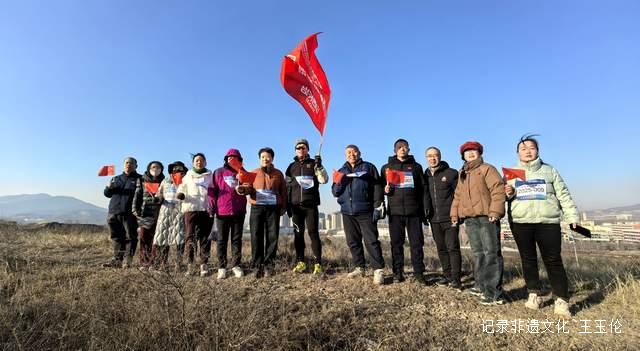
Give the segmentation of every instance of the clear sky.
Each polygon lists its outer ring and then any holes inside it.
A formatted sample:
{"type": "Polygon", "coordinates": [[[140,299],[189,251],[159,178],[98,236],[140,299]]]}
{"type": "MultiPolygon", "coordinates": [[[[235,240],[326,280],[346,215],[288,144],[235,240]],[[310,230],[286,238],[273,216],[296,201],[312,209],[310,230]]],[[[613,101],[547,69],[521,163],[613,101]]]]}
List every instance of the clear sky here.
{"type": "MultiPolygon", "coordinates": [[[[315,153],[320,138],[301,106],[286,94],[278,81],[282,57],[310,33],[322,31],[317,52],[333,91],[322,155],[328,170],[344,163],[343,147],[353,142],[361,147],[363,158],[381,167],[392,153],[392,143],[401,136],[409,141],[418,161],[425,165],[424,150],[429,145],[438,145],[454,168],[462,166],[457,147],[470,138],[485,144],[485,160],[499,167],[516,163],[516,140],[528,131],[540,134],[541,158],[560,170],[581,210],[640,203],[640,168],[635,147],[640,127],[640,1],[532,1],[325,1],[321,2],[279,1],[35,1],[3,1],[0,16],[0,165],[0,195],[44,192],[56,195],[70,195],[105,207],[108,201],[101,194],[107,179],[95,176],[101,164],[115,164],[120,172],[124,156],[135,155],[143,169],[150,160],[158,159],[167,164],[176,160],[190,161],[189,153],[205,152],[211,169],[219,166],[228,147],[239,147],[249,168],[257,166],[257,149],[268,145],[276,150],[275,164],[283,170],[292,159],[295,138],[308,137],[315,153]]],[[[337,209],[328,185],[323,187],[323,210],[337,209]]]]}

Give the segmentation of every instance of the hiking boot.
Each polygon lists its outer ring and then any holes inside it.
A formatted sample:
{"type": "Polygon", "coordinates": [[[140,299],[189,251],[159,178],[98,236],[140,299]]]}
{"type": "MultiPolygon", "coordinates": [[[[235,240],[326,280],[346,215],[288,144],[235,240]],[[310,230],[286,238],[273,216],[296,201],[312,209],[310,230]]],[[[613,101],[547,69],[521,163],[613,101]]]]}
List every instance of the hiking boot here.
{"type": "Polygon", "coordinates": [[[232,269],[232,271],[234,275],[236,278],[240,278],[244,276],[244,273],[241,267],[237,266],[234,266],[232,269]]]}
{"type": "Polygon", "coordinates": [[[480,297],[484,297],[484,293],[479,289],[475,287],[473,287],[471,288],[466,290],[467,292],[468,293],[474,296],[480,297]]]}
{"type": "Polygon", "coordinates": [[[540,297],[535,293],[529,293],[528,299],[526,303],[525,302],[525,307],[534,310],[538,310],[540,307],[542,303],[542,298],[540,297]]]}
{"type": "Polygon", "coordinates": [[[414,278],[416,283],[420,285],[426,285],[427,283],[423,274],[421,273],[417,273],[419,274],[414,274],[414,278]]]}
{"type": "Polygon", "coordinates": [[[449,285],[449,287],[459,292],[462,292],[463,290],[461,282],[457,281],[452,281],[449,285]]]}
{"type": "Polygon", "coordinates": [[[445,277],[442,277],[436,281],[436,285],[441,286],[447,286],[451,283],[449,279],[445,277]]]}
{"type": "Polygon", "coordinates": [[[122,260],[121,260],[114,258],[109,261],[102,264],[101,266],[104,268],[121,268],[122,266],[122,260]]]}
{"type": "Polygon", "coordinates": [[[313,270],[312,274],[315,275],[321,275],[323,273],[323,269],[321,265],[322,264],[317,263],[313,265],[313,270]]]}
{"type": "Polygon", "coordinates": [[[496,299],[489,298],[485,296],[480,301],[481,304],[487,306],[491,306],[502,305],[505,303],[504,299],[500,297],[496,299]]]}
{"type": "Polygon", "coordinates": [[[393,277],[394,282],[401,283],[405,281],[405,278],[403,273],[401,272],[397,273],[395,273],[393,277]]]}
{"type": "Polygon", "coordinates": [[[208,269],[206,264],[201,264],[200,267],[200,276],[203,277],[207,276],[209,273],[208,269]]]}
{"type": "Polygon", "coordinates": [[[353,278],[364,277],[365,273],[364,269],[361,267],[356,267],[353,271],[347,274],[348,279],[349,278],[353,278]]]}
{"type": "Polygon", "coordinates": [[[307,267],[305,262],[301,261],[299,261],[293,269],[293,272],[296,273],[303,273],[306,269],[307,267]]]}
{"type": "Polygon", "coordinates": [[[572,315],[569,308],[569,303],[563,299],[561,298],[556,298],[554,305],[554,314],[564,317],[570,318],[572,315]]]}
{"type": "Polygon", "coordinates": [[[382,285],[384,282],[384,270],[382,269],[376,269],[375,271],[374,269],[373,280],[374,284],[378,285],[382,285]]]}
{"type": "Polygon", "coordinates": [[[218,268],[217,279],[220,280],[225,279],[226,277],[226,269],[224,268],[220,268],[219,270],[218,268]]]}
{"type": "Polygon", "coordinates": [[[133,256],[127,256],[125,260],[122,264],[122,268],[125,269],[132,267],[133,256]]]}
{"type": "Polygon", "coordinates": [[[185,276],[192,276],[194,273],[194,268],[192,263],[188,263],[187,268],[185,274],[185,276]]]}

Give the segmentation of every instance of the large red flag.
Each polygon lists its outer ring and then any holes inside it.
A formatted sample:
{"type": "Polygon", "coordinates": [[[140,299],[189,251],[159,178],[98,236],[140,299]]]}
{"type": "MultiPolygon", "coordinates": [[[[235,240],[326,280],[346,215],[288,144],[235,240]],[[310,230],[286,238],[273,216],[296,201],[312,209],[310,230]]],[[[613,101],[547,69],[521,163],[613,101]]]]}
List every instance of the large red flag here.
{"type": "Polygon", "coordinates": [[[98,173],[98,176],[114,176],[115,174],[115,166],[113,165],[106,165],[101,167],[98,173]]]}
{"type": "Polygon", "coordinates": [[[323,135],[325,127],[331,92],[327,78],[323,69],[315,55],[315,50],[318,46],[317,35],[321,33],[315,33],[306,38],[294,49],[283,60],[281,72],[281,81],[284,88],[287,93],[300,103],[309,115],[318,131],[323,135]]]}
{"type": "Polygon", "coordinates": [[[510,168],[502,167],[502,172],[503,170],[504,177],[506,180],[510,180],[518,178],[524,181],[526,181],[526,174],[525,170],[519,169],[514,169],[510,168]]]}

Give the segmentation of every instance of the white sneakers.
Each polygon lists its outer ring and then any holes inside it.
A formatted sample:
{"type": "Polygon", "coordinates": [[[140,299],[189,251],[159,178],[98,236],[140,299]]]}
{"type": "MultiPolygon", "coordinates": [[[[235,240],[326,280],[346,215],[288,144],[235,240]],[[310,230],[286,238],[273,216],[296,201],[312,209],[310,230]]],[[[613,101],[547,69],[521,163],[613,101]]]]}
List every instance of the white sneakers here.
{"type": "Polygon", "coordinates": [[[569,303],[561,298],[556,298],[554,306],[554,314],[569,318],[572,316],[572,315],[569,309],[569,303]]]}
{"type": "Polygon", "coordinates": [[[378,285],[382,285],[384,282],[384,270],[382,269],[376,269],[375,271],[374,269],[373,280],[374,284],[378,285]]]}
{"type": "Polygon", "coordinates": [[[242,268],[238,266],[236,266],[232,268],[232,271],[234,275],[236,278],[240,278],[244,276],[244,274],[242,268]]]}
{"type": "Polygon", "coordinates": [[[217,278],[219,280],[221,280],[226,278],[226,269],[224,268],[220,268],[218,269],[217,278]]]}
{"type": "Polygon", "coordinates": [[[533,310],[538,310],[540,307],[542,303],[542,298],[540,297],[535,293],[529,293],[529,296],[527,302],[525,303],[525,307],[526,307],[533,310]]]}
{"type": "MultiPolygon", "coordinates": [[[[561,298],[556,298],[554,306],[554,314],[569,318],[573,316],[572,315],[569,308],[570,306],[568,302],[561,298]]],[[[527,301],[524,306],[533,310],[538,310],[541,306],[543,301],[542,297],[539,296],[535,293],[530,293],[527,301]]]]}
{"type": "Polygon", "coordinates": [[[360,267],[356,267],[353,271],[347,274],[348,279],[349,278],[353,278],[362,277],[365,275],[364,269],[360,267]]]}

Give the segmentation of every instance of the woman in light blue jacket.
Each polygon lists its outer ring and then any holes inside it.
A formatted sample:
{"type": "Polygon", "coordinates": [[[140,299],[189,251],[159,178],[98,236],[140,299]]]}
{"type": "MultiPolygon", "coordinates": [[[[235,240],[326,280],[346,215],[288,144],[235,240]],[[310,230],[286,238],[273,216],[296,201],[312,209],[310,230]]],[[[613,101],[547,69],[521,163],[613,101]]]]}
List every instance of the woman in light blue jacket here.
{"type": "Polygon", "coordinates": [[[578,212],[565,183],[556,169],[539,158],[538,141],[532,136],[523,136],[517,145],[519,161],[515,169],[524,170],[524,177],[508,180],[505,186],[505,190],[509,204],[511,227],[520,255],[529,296],[525,306],[531,309],[539,309],[542,302],[540,295],[541,287],[538,269],[536,245],[537,245],[551,283],[553,293],[556,298],[554,306],[554,313],[566,317],[570,317],[569,304],[568,281],[561,257],[561,247],[562,237],[560,224],[563,220],[574,229],[579,220],[578,212]]]}

